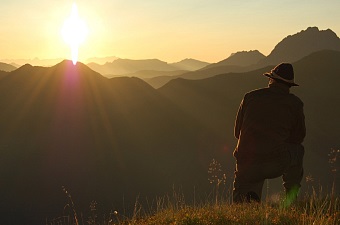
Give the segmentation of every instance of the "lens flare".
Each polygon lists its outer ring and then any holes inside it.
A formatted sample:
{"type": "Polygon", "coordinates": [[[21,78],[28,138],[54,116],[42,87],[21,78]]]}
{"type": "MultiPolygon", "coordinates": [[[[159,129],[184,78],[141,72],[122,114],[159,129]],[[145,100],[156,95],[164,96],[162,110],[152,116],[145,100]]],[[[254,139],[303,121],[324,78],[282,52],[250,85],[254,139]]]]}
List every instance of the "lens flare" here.
{"type": "Polygon", "coordinates": [[[85,40],[88,33],[88,29],[85,22],[80,19],[78,15],[78,9],[76,3],[73,3],[71,14],[69,18],[65,20],[62,30],[62,35],[65,42],[70,46],[71,50],[72,60],[74,65],[77,63],[78,59],[78,51],[79,47],[85,40]]]}

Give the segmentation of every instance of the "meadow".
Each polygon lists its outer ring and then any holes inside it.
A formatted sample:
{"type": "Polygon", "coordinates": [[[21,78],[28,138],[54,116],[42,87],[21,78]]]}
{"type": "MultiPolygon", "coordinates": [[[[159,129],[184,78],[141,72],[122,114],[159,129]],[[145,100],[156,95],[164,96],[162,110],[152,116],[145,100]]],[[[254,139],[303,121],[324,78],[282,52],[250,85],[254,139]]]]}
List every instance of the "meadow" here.
{"type": "Polygon", "coordinates": [[[232,203],[231,189],[216,192],[222,182],[213,182],[214,186],[212,193],[202,202],[193,202],[187,203],[184,195],[174,190],[172,194],[149,201],[147,207],[141,204],[138,197],[135,203],[133,213],[129,215],[115,210],[104,213],[100,210],[96,201],[91,202],[87,214],[81,213],[77,214],[76,206],[73,201],[71,194],[64,190],[68,197],[69,201],[65,207],[69,209],[65,215],[50,220],[46,220],[46,225],[135,225],[242,225],[267,225],[271,224],[282,225],[335,225],[340,224],[340,198],[335,192],[335,183],[331,192],[326,194],[320,186],[317,190],[312,186],[310,193],[300,194],[297,201],[288,206],[284,206],[284,193],[268,196],[261,203],[255,202],[236,204],[232,203]]]}

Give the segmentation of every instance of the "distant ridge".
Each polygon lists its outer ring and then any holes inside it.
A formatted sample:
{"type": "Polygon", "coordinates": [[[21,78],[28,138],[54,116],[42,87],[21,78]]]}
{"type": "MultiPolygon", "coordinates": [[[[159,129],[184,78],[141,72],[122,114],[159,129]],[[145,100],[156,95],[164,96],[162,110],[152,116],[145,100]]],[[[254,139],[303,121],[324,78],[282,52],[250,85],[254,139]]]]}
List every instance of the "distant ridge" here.
{"type": "Polygon", "coordinates": [[[259,61],[264,59],[265,57],[265,55],[264,55],[257,50],[252,50],[250,51],[242,51],[234,53],[233,53],[227,58],[219,62],[212,64],[211,65],[204,68],[205,69],[213,67],[222,66],[241,66],[245,67],[246,66],[250,66],[258,63],[259,61]]]}
{"type": "Polygon", "coordinates": [[[185,70],[194,71],[200,69],[209,65],[209,63],[193,59],[192,59],[186,58],[188,59],[185,59],[175,63],[173,63],[169,64],[175,67],[179,70],[185,70]]]}
{"type": "Polygon", "coordinates": [[[88,66],[92,69],[104,75],[123,75],[133,73],[142,70],[146,70],[167,71],[175,70],[177,69],[163,61],[156,59],[135,60],[127,59],[117,59],[112,62],[105,63],[104,65],[95,64],[93,63],[89,63],[88,66]]]}
{"type": "MultiPolygon", "coordinates": [[[[158,71],[165,72],[170,71],[187,70],[191,71],[193,70],[197,70],[206,66],[210,64],[208,63],[193,59],[185,59],[179,62],[173,63],[169,63],[156,59],[133,60],[129,59],[117,59],[113,61],[105,63],[106,64],[102,65],[95,63],[91,63],[87,64],[90,68],[108,77],[126,75],[130,76],[130,74],[136,73],[141,71],[158,71]]],[[[149,75],[144,72],[142,77],[152,77],[151,72],[149,75]]]]}
{"type": "Polygon", "coordinates": [[[7,63],[13,65],[17,67],[19,67],[25,64],[30,64],[36,66],[52,66],[58,63],[63,60],[62,58],[48,59],[44,59],[35,58],[31,59],[1,59],[2,62],[7,63]]]}
{"type": "Polygon", "coordinates": [[[115,56],[109,56],[107,57],[94,57],[86,59],[87,64],[92,63],[100,64],[100,65],[104,64],[108,62],[111,62],[119,58],[115,56]]]}
{"type": "Polygon", "coordinates": [[[107,76],[110,78],[123,76],[132,77],[137,77],[141,79],[147,80],[163,76],[169,76],[169,77],[181,75],[182,74],[188,72],[187,70],[183,70],[165,71],[147,70],[142,70],[129,74],[113,76],[107,76]]]}
{"type": "Polygon", "coordinates": [[[10,72],[16,69],[18,68],[10,64],[0,62],[0,71],[10,72]]]}
{"type": "Polygon", "coordinates": [[[338,36],[330,29],[324,30],[320,30],[316,27],[310,27],[305,30],[303,30],[293,35],[289,35],[276,45],[270,54],[259,63],[261,65],[274,65],[284,61],[289,62],[294,62],[314,52],[322,50],[331,50],[340,51],[340,40],[338,36]]]}
{"type": "Polygon", "coordinates": [[[330,29],[320,31],[317,27],[309,27],[307,29],[292,35],[288,36],[278,43],[269,55],[266,57],[261,53],[256,50],[250,51],[243,51],[235,53],[220,62],[211,64],[197,71],[192,71],[176,76],[171,76],[156,77],[146,81],[156,88],[159,88],[171,80],[176,78],[193,79],[191,80],[202,79],[215,76],[220,74],[233,73],[242,73],[269,66],[273,66],[284,61],[293,63],[313,53],[323,50],[329,50],[340,51],[340,38],[330,29]]]}

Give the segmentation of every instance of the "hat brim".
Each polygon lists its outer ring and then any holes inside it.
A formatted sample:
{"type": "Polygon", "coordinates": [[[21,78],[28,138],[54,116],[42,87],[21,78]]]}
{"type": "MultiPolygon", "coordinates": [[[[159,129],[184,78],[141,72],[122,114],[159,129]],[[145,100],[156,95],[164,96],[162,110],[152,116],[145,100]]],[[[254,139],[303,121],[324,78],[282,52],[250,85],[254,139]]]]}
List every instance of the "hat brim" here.
{"type": "Polygon", "coordinates": [[[273,79],[282,81],[282,82],[286,83],[291,86],[299,86],[299,85],[293,82],[281,79],[279,78],[281,77],[274,77],[272,73],[268,72],[266,73],[263,74],[263,75],[273,79]]]}

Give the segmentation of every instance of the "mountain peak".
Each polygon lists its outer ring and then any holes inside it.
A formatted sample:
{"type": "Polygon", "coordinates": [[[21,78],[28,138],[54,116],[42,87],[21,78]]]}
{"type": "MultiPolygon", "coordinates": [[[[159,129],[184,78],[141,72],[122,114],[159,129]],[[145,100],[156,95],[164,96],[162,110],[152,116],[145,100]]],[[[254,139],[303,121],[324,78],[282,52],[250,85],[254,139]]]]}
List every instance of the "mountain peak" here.
{"type": "Polygon", "coordinates": [[[251,50],[249,51],[239,51],[235,53],[231,53],[230,57],[237,55],[248,55],[252,54],[257,55],[264,55],[257,50],[251,50]]]}
{"type": "Polygon", "coordinates": [[[60,66],[73,66],[75,67],[84,66],[84,64],[80,62],[78,62],[74,65],[72,61],[70,60],[65,59],[63,60],[59,63],[58,62],[55,66],[59,67],[60,66]]]}
{"type": "Polygon", "coordinates": [[[257,50],[251,50],[249,51],[241,51],[234,53],[233,53],[227,58],[217,63],[217,65],[222,66],[248,66],[253,65],[257,63],[261,60],[265,58],[265,56],[257,50]]]}
{"type": "Polygon", "coordinates": [[[15,70],[11,71],[11,73],[16,73],[27,72],[31,72],[33,69],[35,67],[30,64],[27,63],[25,64],[24,65],[20,67],[15,70]]]}
{"type": "Polygon", "coordinates": [[[72,61],[70,60],[66,60],[66,59],[51,67],[57,70],[69,70],[78,71],[82,71],[82,73],[95,73],[99,75],[98,72],[93,71],[90,67],[86,65],[81,62],[78,62],[74,65],[72,61]]]}
{"type": "Polygon", "coordinates": [[[89,67],[94,70],[104,75],[109,76],[116,75],[114,76],[120,75],[124,75],[134,73],[138,71],[146,70],[169,71],[174,70],[174,68],[166,62],[156,59],[145,59],[141,60],[125,59],[118,58],[112,62],[108,62],[103,65],[95,64],[94,63],[88,64],[89,67]]]}
{"type": "Polygon", "coordinates": [[[323,30],[319,30],[319,28],[317,27],[309,27],[305,30],[302,30],[299,32],[295,34],[291,35],[289,35],[282,40],[279,44],[283,41],[288,39],[288,40],[292,38],[310,38],[310,37],[315,35],[318,36],[324,35],[327,38],[338,38],[335,32],[334,33],[331,29],[323,30]]]}
{"type": "Polygon", "coordinates": [[[308,32],[308,31],[312,32],[316,32],[320,31],[318,27],[309,27],[304,31],[302,30],[301,32],[308,32]]]}
{"type": "Polygon", "coordinates": [[[317,27],[308,27],[308,28],[297,33],[292,35],[289,35],[276,45],[272,52],[267,56],[267,58],[261,61],[261,64],[274,65],[283,61],[294,62],[314,52],[322,50],[333,50],[340,51],[340,40],[336,33],[329,29],[325,30],[321,30],[317,27]]]}
{"type": "Polygon", "coordinates": [[[165,62],[164,62],[158,59],[125,59],[119,58],[115,60],[111,63],[143,63],[147,62],[152,63],[167,63],[165,62]]]}
{"type": "Polygon", "coordinates": [[[314,34],[320,32],[324,33],[328,33],[328,34],[337,36],[335,32],[330,29],[329,28],[325,30],[321,30],[317,27],[309,27],[305,30],[303,30],[298,33],[309,33],[314,34]]]}
{"type": "Polygon", "coordinates": [[[178,62],[189,62],[198,61],[200,60],[196,60],[191,58],[186,58],[178,62]]]}
{"type": "Polygon", "coordinates": [[[205,62],[190,58],[186,58],[178,62],[170,64],[180,70],[184,70],[193,71],[198,70],[204,67],[209,65],[209,63],[205,62]]]}
{"type": "Polygon", "coordinates": [[[10,72],[16,69],[18,68],[10,64],[0,62],[0,71],[10,72]]]}

